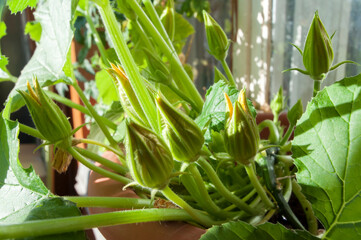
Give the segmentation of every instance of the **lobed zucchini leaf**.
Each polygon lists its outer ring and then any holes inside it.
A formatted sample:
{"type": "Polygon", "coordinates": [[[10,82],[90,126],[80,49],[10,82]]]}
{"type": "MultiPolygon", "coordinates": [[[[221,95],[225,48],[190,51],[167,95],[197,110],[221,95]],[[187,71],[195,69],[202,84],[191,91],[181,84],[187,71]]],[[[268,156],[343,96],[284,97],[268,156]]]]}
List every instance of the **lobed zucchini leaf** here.
{"type": "Polygon", "coordinates": [[[312,204],[316,216],[327,230],[321,239],[361,239],[361,233],[361,118],[361,75],[344,79],[322,90],[308,105],[306,111],[298,122],[296,127],[292,150],[296,165],[298,169],[297,178],[306,196],[312,204]]]}
{"type": "MultiPolygon", "coordinates": [[[[18,123],[6,120],[2,116],[0,112],[0,197],[1,201],[0,208],[0,224],[14,224],[32,220],[53,218],[69,216],[79,216],[80,212],[74,203],[62,199],[53,195],[45,186],[32,167],[25,169],[21,165],[18,158],[19,146],[19,140],[17,139],[19,131],[18,123]]],[[[84,232],[77,232],[73,233],[69,233],[43,237],[45,238],[26,238],[29,239],[85,239],[84,232]]]]}
{"type": "Polygon", "coordinates": [[[306,231],[296,230],[291,230],[286,228],[280,224],[265,223],[256,227],[249,224],[245,222],[238,221],[236,222],[230,222],[223,224],[219,226],[215,226],[208,230],[199,240],[216,240],[221,239],[244,240],[264,239],[271,240],[290,240],[288,239],[297,240],[315,240],[319,239],[306,231]]]}
{"type": "Polygon", "coordinates": [[[63,81],[69,83],[71,82],[62,70],[66,60],[67,54],[69,50],[73,35],[71,23],[73,14],[75,10],[74,7],[76,0],[60,0],[54,1],[48,0],[44,0],[39,2],[38,6],[34,14],[36,21],[40,22],[42,30],[40,42],[37,47],[31,59],[22,71],[20,76],[14,88],[8,98],[8,104],[11,104],[11,111],[15,111],[25,104],[16,90],[26,90],[26,82],[29,81],[36,75],[41,85],[46,86],[54,84],[63,81]]]}

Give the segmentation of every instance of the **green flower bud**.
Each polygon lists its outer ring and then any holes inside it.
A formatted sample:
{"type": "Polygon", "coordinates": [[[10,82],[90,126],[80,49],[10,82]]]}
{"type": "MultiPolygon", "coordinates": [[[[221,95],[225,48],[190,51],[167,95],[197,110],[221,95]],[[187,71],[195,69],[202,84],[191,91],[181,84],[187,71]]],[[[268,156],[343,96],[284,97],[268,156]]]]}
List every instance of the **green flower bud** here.
{"type": "Polygon", "coordinates": [[[202,147],[204,142],[204,138],[201,130],[192,119],[185,114],[181,112],[176,109],[169,103],[164,100],[159,96],[156,99],[157,106],[160,111],[164,126],[162,133],[164,138],[169,146],[173,156],[176,160],[184,162],[189,162],[197,160],[197,157],[202,147]]]}
{"type": "Polygon", "coordinates": [[[303,63],[305,67],[311,78],[315,80],[320,80],[324,79],[326,75],[329,71],[331,67],[334,57],[331,40],[322,22],[319,17],[318,12],[316,11],[306,39],[305,45],[303,53],[303,63]]]}
{"type": "Polygon", "coordinates": [[[273,115],[278,116],[284,109],[285,105],[284,101],[285,97],[283,95],[283,90],[282,85],[279,90],[272,100],[270,104],[270,106],[272,110],[273,115]]]}
{"type": "Polygon", "coordinates": [[[217,60],[222,61],[226,58],[228,52],[229,46],[229,41],[224,31],[223,30],[215,20],[205,11],[203,11],[203,15],[205,26],[207,40],[210,54],[212,54],[217,60]]]}
{"type": "Polygon", "coordinates": [[[128,78],[123,70],[120,66],[116,66],[113,64],[111,64],[112,68],[111,69],[107,69],[108,73],[112,76],[114,83],[118,89],[118,94],[123,108],[127,114],[132,120],[144,125],[147,123],[145,114],[144,113],[139,102],[131,85],[128,78]]]}
{"type": "Polygon", "coordinates": [[[171,154],[167,146],[161,138],[151,130],[139,125],[134,122],[127,123],[126,154],[127,162],[132,178],[139,184],[145,187],[160,190],[167,186],[173,170],[174,162],[171,154]]]}
{"type": "Polygon", "coordinates": [[[28,93],[24,91],[20,90],[18,91],[23,97],[31,115],[35,125],[38,130],[48,142],[55,144],[61,144],[63,148],[71,147],[71,142],[72,128],[67,118],[58,106],[48,97],[40,86],[36,78],[33,79],[34,91],[30,85],[28,81],[27,83],[28,93]]]}
{"type": "Polygon", "coordinates": [[[229,118],[226,124],[225,131],[225,145],[228,152],[236,161],[245,165],[249,165],[257,153],[259,148],[259,141],[260,141],[258,128],[255,119],[250,112],[247,103],[247,99],[245,93],[245,89],[242,89],[240,93],[238,101],[236,101],[234,107],[233,107],[231,102],[227,94],[225,94],[226,100],[230,114],[229,118]]]}
{"type": "Polygon", "coordinates": [[[147,49],[143,49],[147,60],[148,66],[149,71],[147,71],[147,79],[154,82],[161,83],[166,85],[170,84],[171,78],[168,68],[165,63],[161,60],[159,56],[151,52],[147,49]]]}
{"type": "Polygon", "coordinates": [[[171,41],[173,41],[175,33],[175,20],[174,1],[172,0],[168,0],[167,3],[167,4],[160,17],[162,23],[171,41]]]}

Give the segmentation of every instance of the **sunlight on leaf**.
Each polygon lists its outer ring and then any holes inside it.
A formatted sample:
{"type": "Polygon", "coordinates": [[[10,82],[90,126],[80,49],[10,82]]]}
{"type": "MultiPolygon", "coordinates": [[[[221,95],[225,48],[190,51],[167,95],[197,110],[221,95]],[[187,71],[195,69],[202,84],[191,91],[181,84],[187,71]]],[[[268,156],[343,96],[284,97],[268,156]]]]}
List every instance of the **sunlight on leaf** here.
{"type": "Polygon", "coordinates": [[[296,128],[292,151],[298,171],[297,178],[306,196],[312,203],[315,213],[326,229],[323,239],[359,239],[361,235],[361,170],[361,163],[360,159],[361,151],[361,75],[344,79],[323,90],[311,101],[302,117],[299,121],[296,128]]]}

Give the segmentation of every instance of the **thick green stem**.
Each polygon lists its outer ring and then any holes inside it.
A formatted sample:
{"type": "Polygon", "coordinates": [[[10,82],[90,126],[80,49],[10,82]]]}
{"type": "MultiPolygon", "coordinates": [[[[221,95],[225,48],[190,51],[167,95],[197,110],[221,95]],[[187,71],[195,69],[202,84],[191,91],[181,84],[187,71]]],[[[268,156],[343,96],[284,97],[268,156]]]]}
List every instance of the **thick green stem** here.
{"type": "Polygon", "coordinates": [[[124,68],[125,72],[129,78],[131,85],[145,115],[150,125],[155,132],[160,133],[157,116],[157,111],[154,99],[149,94],[143,81],[138,68],[131,54],[125,41],[119,26],[109,2],[108,0],[106,4],[99,5],[99,11],[104,24],[113,44],[118,57],[124,68]]]}
{"type": "Polygon", "coordinates": [[[294,127],[293,125],[289,125],[288,129],[287,130],[280,143],[281,146],[285,145],[286,143],[289,139],[293,131],[294,127]]]}
{"type": "Polygon", "coordinates": [[[320,90],[321,86],[321,84],[322,80],[314,80],[313,96],[314,98],[320,90]]]}
{"type": "Polygon", "coordinates": [[[104,166],[109,168],[120,174],[124,175],[130,171],[125,167],[123,167],[127,165],[123,165],[118,164],[100,156],[97,154],[85,149],[81,148],[76,148],[76,149],[79,153],[85,157],[86,157],[103,165],[104,166]]]}
{"type": "Polygon", "coordinates": [[[42,135],[37,129],[27,126],[23,124],[19,123],[20,131],[29,135],[35,137],[39,139],[45,140],[45,139],[42,135]]]}
{"type": "Polygon", "coordinates": [[[221,63],[223,67],[223,69],[224,69],[227,76],[228,80],[231,85],[236,87],[236,84],[234,80],[233,76],[229,67],[225,59],[221,61],[221,63]]]}
{"type": "Polygon", "coordinates": [[[306,216],[307,226],[308,224],[308,230],[309,230],[311,234],[317,235],[318,233],[318,224],[317,219],[314,214],[311,203],[309,202],[302,192],[302,190],[299,184],[293,179],[292,182],[292,189],[294,194],[298,200],[301,205],[306,216]]]}
{"type": "Polygon", "coordinates": [[[259,181],[259,180],[252,165],[253,164],[249,164],[244,166],[247,173],[249,177],[252,184],[256,190],[263,202],[267,208],[274,208],[274,204],[272,202],[268,197],[265,190],[259,181]]]}
{"type": "Polygon", "coordinates": [[[110,144],[113,148],[119,148],[118,144],[117,143],[111,135],[107,127],[102,120],[102,119],[98,113],[95,110],[91,104],[88,100],[76,81],[73,81],[73,85],[72,85],[77,92],[80,98],[89,111],[91,115],[94,119],[110,144]]]}
{"type": "Polygon", "coordinates": [[[155,9],[151,0],[143,0],[144,5],[150,19],[152,23],[164,40],[166,41],[168,45],[172,50],[173,51],[175,51],[174,47],[160,19],[158,14],[155,9]]]}
{"type": "Polygon", "coordinates": [[[131,210],[97,214],[91,215],[59,218],[53,219],[37,220],[16,224],[4,224],[0,225],[0,239],[9,239],[42,236],[67,232],[73,232],[98,227],[112,226],[116,225],[143,222],[166,221],[191,221],[192,219],[190,215],[185,211],[181,209],[142,209],[140,210],[131,210]]]}
{"type": "Polygon", "coordinates": [[[106,67],[110,67],[110,65],[108,61],[106,51],[103,44],[98,32],[95,27],[90,15],[89,10],[89,6],[87,6],[86,12],[84,15],[93,35],[95,43],[97,46],[100,53],[101,58],[106,67]]]}
{"type": "MultiPolygon", "coordinates": [[[[166,57],[170,60],[173,72],[174,80],[176,84],[180,90],[187,94],[188,97],[193,99],[195,103],[197,108],[195,110],[198,112],[200,112],[203,106],[203,100],[201,96],[194,85],[192,80],[187,73],[183,67],[174,48],[171,48],[170,46],[162,36],[152,22],[145,13],[138,3],[134,0],[129,0],[128,3],[132,8],[139,18],[139,20],[143,26],[143,29],[145,29],[153,39],[155,43],[159,46],[160,50],[164,53],[166,57]]],[[[147,2],[144,3],[147,4],[147,2]]]]}
{"type": "Polygon", "coordinates": [[[98,167],[91,163],[80,154],[76,148],[71,147],[66,150],[74,157],[74,158],[87,167],[95,172],[96,172],[106,177],[108,177],[121,183],[126,185],[132,182],[130,179],[115,173],[111,172],[100,167],[98,167]]]}
{"type": "Polygon", "coordinates": [[[197,166],[193,163],[190,163],[188,167],[189,172],[191,173],[194,178],[195,181],[199,191],[201,197],[203,201],[202,207],[208,212],[211,214],[220,218],[226,219],[234,217],[239,213],[232,213],[224,211],[214,203],[207,190],[201,175],[198,170],[197,166]]]}
{"type": "MultiPolygon", "coordinates": [[[[87,115],[91,116],[91,115],[88,109],[85,107],[79,104],[74,103],[74,102],[67,98],[61,96],[55,93],[50,91],[46,91],[46,94],[51,98],[56,101],[61,103],[71,108],[73,108],[87,115]]],[[[117,126],[117,125],[108,119],[104,117],[100,116],[101,120],[109,127],[114,130],[116,130],[117,126]]]]}
{"type": "Polygon", "coordinates": [[[274,144],[278,142],[279,140],[279,133],[278,129],[276,125],[273,121],[269,120],[264,120],[258,125],[259,131],[260,132],[265,128],[267,127],[268,128],[270,133],[269,137],[270,143],[274,143],[274,144]]]}
{"type": "Polygon", "coordinates": [[[95,145],[102,147],[103,147],[108,150],[113,152],[118,155],[118,156],[123,159],[120,159],[122,163],[126,163],[124,161],[124,155],[121,151],[120,149],[116,149],[103,143],[99,142],[95,140],[89,139],[73,139],[80,142],[81,143],[83,143],[95,145]]]}
{"type": "Polygon", "coordinates": [[[210,227],[213,225],[217,224],[217,222],[213,220],[208,216],[197,210],[193,208],[176,194],[167,186],[167,187],[162,190],[163,195],[168,199],[186,211],[194,220],[195,221],[205,227],[210,227]]]}
{"type": "Polygon", "coordinates": [[[141,39],[145,45],[145,48],[151,52],[154,53],[156,53],[155,49],[153,45],[144,31],[138,20],[133,20],[135,21],[131,21],[132,25],[137,32],[140,36],[141,39]]]}
{"type": "Polygon", "coordinates": [[[96,197],[92,196],[88,197],[83,197],[65,196],[64,199],[76,203],[77,207],[94,207],[111,208],[134,209],[150,208],[154,207],[152,203],[152,200],[148,199],[129,198],[119,197],[96,197]]]}
{"type": "MultiPolygon", "coordinates": [[[[195,103],[192,99],[187,96],[181,91],[174,86],[171,84],[173,83],[166,85],[168,88],[181,98],[185,101],[190,104],[195,111],[197,110],[197,107],[195,103]]],[[[201,112],[196,112],[199,113],[201,112]]]]}

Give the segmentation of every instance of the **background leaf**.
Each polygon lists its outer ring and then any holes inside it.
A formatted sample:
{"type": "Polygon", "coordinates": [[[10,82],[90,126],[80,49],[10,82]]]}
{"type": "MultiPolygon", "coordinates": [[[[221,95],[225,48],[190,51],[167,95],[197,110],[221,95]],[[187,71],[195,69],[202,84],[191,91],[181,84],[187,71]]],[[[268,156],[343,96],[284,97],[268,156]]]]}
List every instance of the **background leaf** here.
{"type": "Polygon", "coordinates": [[[38,77],[39,83],[43,86],[54,84],[58,81],[69,81],[62,71],[72,39],[73,35],[71,24],[74,0],[60,0],[54,1],[48,0],[44,0],[39,2],[38,6],[34,14],[36,21],[40,22],[42,29],[41,39],[32,57],[28,63],[23,69],[14,89],[10,93],[8,100],[12,99],[11,104],[12,112],[23,106],[23,102],[20,96],[16,90],[26,90],[26,82],[31,80],[35,74],[38,77]]]}
{"type": "Polygon", "coordinates": [[[18,12],[22,12],[25,8],[29,7],[34,8],[36,5],[38,1],[39,0],[7,0],[7,4],[12,13],[15,14],[18,12]]]}
{"type": "Polygon", "coordinates": [[[323,239],[361,239],[361,233],[361,119],[361,75],[350,78],[346,78],[319,92],[315,98],[311,101],[296,127],[292,150],[296,165],[298,169],[297,178],[303,189],[304,193],[312,204],[316,215],[326,229],[323,239]]]}
{"type": "Polygon", "coordinates": [[[96,73],[95,76],[96,85],[99,92],[99,96],[103,101],[106,105],[111,105],[113,101],[115,101],[119,100],[118,97],[117,90],[110,75],[109,74],[106,70],[101,70],[96,73]]]}
{"type": "Polygon", "coordinates": [[[306,231],[297,231],[286,229],[283,225],[279,224],[275,224],[267,223],[255,227],[249,224],[244,222],[239,221],[237,222],[229,222],[222,225],[213,227],[206,232],[199,240],[217,240],[221,239],[244,240],[252,240],[257,239],[264,240],[262,239],[273,240],[290,240],[288,239],[297,240],[313,240],[320,239],[313,236],[306,231]]]}
{"type": "Polygon", "coordinates": [[[31,21],[33,22],[27,22],[24,30],[25,34],[29,34],[30,38],[34,41],[39,42],[41,37],[42,28],[40,23],[35,21],[31,21]]]}
{"type": "MultiPolygon", "coordinates": [[[[227,93],[231,100],[233,104],[238,98],[239,91],[235,87],[231,86],[223,80],[220,80],[207,90],[205,102],[201,113],[196,120],[196,122],[201,129],[204,129],[208,124],[207,130],[205,134],[205,138],[206,142],[211,142],[211,137],[210,130],[214,131],[219,132],[224,129],[226,117],[226,104],[225,100],[224,93],[227,93]]],[[[248,101],[249,107],[255,117],[256,112],[251,102],[248,101]]]]}
{"type": "MultiPolygon", "coordinates": [[[[18,158],[19,146],[19,141],[17,138],[19,131],[18,123],[3,119],[2,114],[0,116],[0,197],[1,201],[0,208],[0,224],[13,224],[31,220],[53,218],[69,216],[79,216],[80,212],[74,203],[62,199],[54,196],[45,186],[32,167],[23,170],[18,158]]],[[[86,239],[83,232],[70,233],[53,236],[47,236],[43,238],[35,238],[38,239],[86,239]]],[[[26,238],[29,239],[36,239],[34,238],[26,238]]]]}

